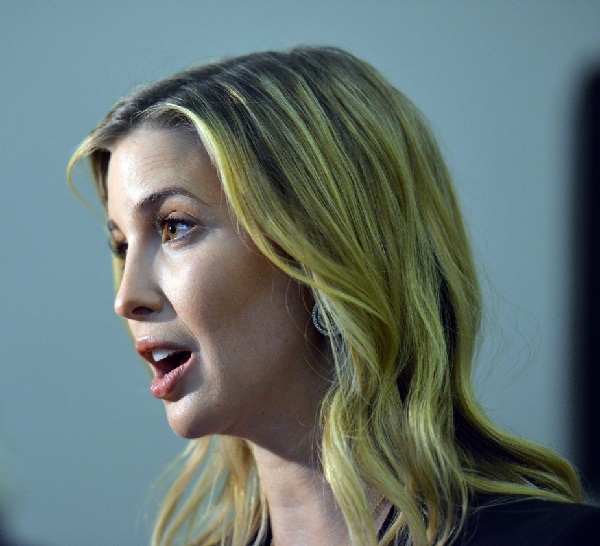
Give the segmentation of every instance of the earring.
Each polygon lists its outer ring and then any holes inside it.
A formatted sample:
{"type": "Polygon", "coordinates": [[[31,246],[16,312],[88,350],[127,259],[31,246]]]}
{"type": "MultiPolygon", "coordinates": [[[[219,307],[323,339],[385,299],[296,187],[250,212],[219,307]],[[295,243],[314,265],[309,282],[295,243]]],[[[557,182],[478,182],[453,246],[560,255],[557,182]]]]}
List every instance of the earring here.
{"type": "Polygon", "coordinates": [[[325,322],[322,315],[321,310],[315,302],[312,312],[312,317],[313,323],[316,329],[323,335],[329,337],[333,337],[339,335],[340,331],[339,327],[331,321],[329,327],[325,322]]]}

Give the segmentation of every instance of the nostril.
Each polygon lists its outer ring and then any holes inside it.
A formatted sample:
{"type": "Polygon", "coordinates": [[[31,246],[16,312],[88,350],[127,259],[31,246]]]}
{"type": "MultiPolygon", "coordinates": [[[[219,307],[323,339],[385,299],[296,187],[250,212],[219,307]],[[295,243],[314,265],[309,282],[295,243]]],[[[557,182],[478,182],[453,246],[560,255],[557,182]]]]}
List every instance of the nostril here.
{"type": "Polygon", "coordinates": [[[141,304],[124,298],[118,298],[115,300],[114,307],[115,313],[122,318],[142,318],[147,317],[156,311],[160,310],[158,307],[154,308],[148,305],[141,304]]]}
{"type": "Polygon", "coordinates": [[[135,316],[145,316],[149,315],[154,312],[151,308],[143,306],[137,306],[132,309],[131,314],[135,316]]]}

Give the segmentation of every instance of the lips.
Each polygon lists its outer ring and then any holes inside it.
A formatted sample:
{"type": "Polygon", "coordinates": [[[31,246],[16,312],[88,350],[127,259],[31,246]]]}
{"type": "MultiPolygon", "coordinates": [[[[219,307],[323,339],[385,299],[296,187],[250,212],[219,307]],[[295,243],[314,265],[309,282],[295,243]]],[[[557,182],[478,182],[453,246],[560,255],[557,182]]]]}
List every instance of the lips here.
{"type": "Polygon", "coordinates": [[[136,350],[144,359],[150,363],[154,370],[155,376],[151,383],[151,392],[156,398],[163,399],[170,399],[175,392],[183,376],[195,359],[194,354],[189,348],[174,343],[161,341],[155,338],[142,338],[137,340],[136,345],[136,350]]]}

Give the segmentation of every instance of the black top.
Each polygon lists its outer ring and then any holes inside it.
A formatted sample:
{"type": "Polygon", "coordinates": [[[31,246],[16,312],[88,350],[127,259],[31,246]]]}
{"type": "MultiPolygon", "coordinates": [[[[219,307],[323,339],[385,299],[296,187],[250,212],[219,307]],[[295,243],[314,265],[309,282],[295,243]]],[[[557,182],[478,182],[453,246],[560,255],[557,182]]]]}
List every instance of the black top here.
{"type": "Polygon", "coordinates": [[[483,496],[478,508],[474,509],[467,519],[465,527],[455,544],[459,546],[600,546],[600,508],[587,505],[554,502],[536,499],[514,499],[506,500],[483,496]]]}
{"type": "MultiPolygon", "coordinates": [[[[457,546],[600,546],[600,507],[586,505],[554,502],[536,499],[506,498],[481,496],[473,506],[460,535],[452,545],[457,546]]],[[[391,510],[379,533],[380,539],[393,520],[395,510],[391,510]]],[[[267,546],[271,544],[270,531],[263,545],[267,546]]]]}

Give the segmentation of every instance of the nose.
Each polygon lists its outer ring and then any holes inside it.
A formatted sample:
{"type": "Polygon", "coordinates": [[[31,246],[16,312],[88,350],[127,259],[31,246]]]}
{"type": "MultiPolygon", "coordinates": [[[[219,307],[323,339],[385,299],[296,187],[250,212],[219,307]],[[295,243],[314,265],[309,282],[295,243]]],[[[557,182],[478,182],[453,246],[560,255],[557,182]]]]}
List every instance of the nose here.
{"type": "Polygon", "coordinates": [[[163,299],[154,278],[152,265],[149,259],[136,255],[129,250],[127,257],[123,274],[115,299],[114,306],[116,314],[123,318],[133,320],[144,320],[161,311],[163,307],[163,299]]]}

